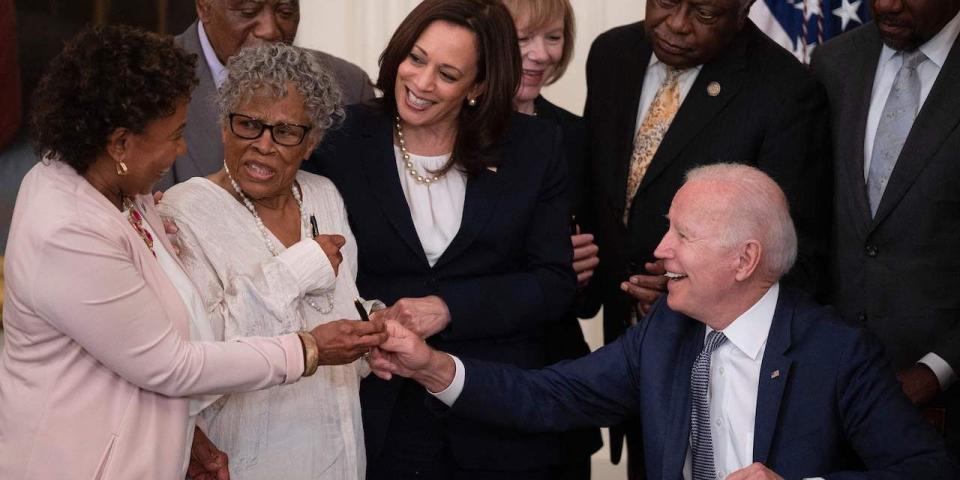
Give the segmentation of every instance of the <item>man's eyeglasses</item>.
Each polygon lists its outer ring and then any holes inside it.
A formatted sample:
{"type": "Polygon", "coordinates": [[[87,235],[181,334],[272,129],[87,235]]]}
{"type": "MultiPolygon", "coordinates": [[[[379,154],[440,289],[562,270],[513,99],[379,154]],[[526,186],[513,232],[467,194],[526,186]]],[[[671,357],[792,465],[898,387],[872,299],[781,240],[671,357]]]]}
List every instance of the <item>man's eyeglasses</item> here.
{"type": "Polygon", "coordinates": [[[265,123],[258,119],[245,115],[231,112],[228,116],[230,123],[231,132],[238,137],[247,140],[254,140],[259,138],[263,134],[264,130],[269,130],[272,138],[276,144],[290,147],[300,145],[312,127],[303,125],[286,123],[281,123],[274,125],[265,123]]]}

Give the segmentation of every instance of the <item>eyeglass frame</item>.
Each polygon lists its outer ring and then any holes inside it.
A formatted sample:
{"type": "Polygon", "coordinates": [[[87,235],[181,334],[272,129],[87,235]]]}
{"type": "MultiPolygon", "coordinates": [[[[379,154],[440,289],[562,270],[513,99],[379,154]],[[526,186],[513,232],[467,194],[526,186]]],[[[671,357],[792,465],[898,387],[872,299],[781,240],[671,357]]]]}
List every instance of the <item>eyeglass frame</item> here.
{"type": "Polygon", "coordinates": [[[230,130],[232,134],[241,139],[248,140],[256,140],[260,138],[266,130],[270,130],[270,138],[275,144],[288,147],[293,147],[301,145],[309,133],[313,126],[285,122],[276,124],[268,124],[257,118],[234,112],[230,112],[228,116],[230,130]],[[289,145],[278,141],[274,133],[274,128],[280,126],[295,126],[303,129],[303,134],[297,143],[289,145]],[[261,126],[260,132],[255,137],[245,137],[237,133],[234,128],[233,121],[235,117],[243,117],[258,122],[261,126]]]}

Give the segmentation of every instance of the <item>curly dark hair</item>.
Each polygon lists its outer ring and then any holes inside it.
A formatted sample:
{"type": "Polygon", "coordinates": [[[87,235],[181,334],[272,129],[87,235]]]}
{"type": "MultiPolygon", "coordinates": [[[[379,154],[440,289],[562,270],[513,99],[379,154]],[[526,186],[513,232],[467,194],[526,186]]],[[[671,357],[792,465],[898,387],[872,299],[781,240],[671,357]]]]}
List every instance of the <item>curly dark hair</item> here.
{"type": "Polygon", "coordinates": [[[109,136],[119,127],[140,134],[153,121],[173,114],[179,102],[188,101],[192,90],[198,83],[195,73],[196,55],[189,54],[174,44],[173,39],[127,26],[89,27],[68,42],[61,53],[52,61],[34,93],[33,110],[30,123],[35,147],[38,153],[68,164],[82,175],[105,149],[109,136]]]}

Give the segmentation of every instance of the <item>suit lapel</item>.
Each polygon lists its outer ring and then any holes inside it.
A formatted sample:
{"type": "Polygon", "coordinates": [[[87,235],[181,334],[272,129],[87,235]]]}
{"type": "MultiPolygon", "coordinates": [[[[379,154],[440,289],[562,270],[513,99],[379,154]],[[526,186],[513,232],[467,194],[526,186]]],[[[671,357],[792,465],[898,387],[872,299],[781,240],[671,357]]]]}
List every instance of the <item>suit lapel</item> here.
{"type": "Polygon", "coordinates": [[[754,434],[754,462],[767,463],[779,416],[780,408],[785,388],[789,379],[792,361],[783,354],[790,348],[794,306],[792,300],[784,289],[781,289],[778,303],[770,330],[761,365],[756,410],[754,434]]]}
{"type": "Polygon", "coordinates": [[[661,478],[668,479],[681,478],[686,455],[689,445],[691,414],[690,379],[693,364],[704,343],[705,327],[700,323],[686,317],[682,317],[676,321],[685,321],[690,323],[682,342],[672,376],[674,380],[669,403],[668,422],[666,432],[666,438],[663,445],[663,470],[661,478]]]}
{"type": "Polygon", "coordinates": [[[745,73],[747,49],[747,41],[750,36],[759,34],[752,23],[748,23],[730,49],[721,56],[703,67],[666,133],[639,187],[639,191],[644,190],[716,116],[742,88],[746,78],[745,73]],[[708,86],[715,82],[721,86],[720,92],[715,96],[708,95],[708,86]]]}
{"type": "Polygon", "coordinates": [[[370,117],[361,134],[366,138],[365,147],[372,150],[374,154],[362,155],[362,169],[370,186],[369,190],[391,225],[404,242],[427,264],[427,260],[413,222],[411,213],[399,181],[393,143],[391,119],[384,115],[370,117]]]}
{"type": "MultiPolygon", "coordinates": [[[[645,23],[641,23],[641,28],[631,45],[624,45],[625,51],[637,53],[625,57],[623,64],[615,67],[610,67],[610,73],[614,75],[613,68],[616,68],[618,76],[622,76],[625,96],[622,106],[607,127],[618,131],[609,138],[615,138],[619,143],[615,157],[616,164],[609,171],[612,176],[611,183],[614,191],[620,194],[608,196],[616,203],[612,206],[621,213],[625,210],[625,195],[628,175],[633,148],[640,99],[646,71],[653,53],[652,47],[645,37],[645,23]]],[[[605,92],[606,95],[615,95],[615,92],[605,92]]]]}
{"type": "Polygon", "coordinates": [[[936,81],[921,109],[908,137],[883,195],[871,228],[875,228],[896,206],[929,161],[933,158],[949,135],[956,127],[960,119],[956,112],[960,109],[960,96],[957,95],[956,88],[960,83],[960,37],[954,44],[936,81]]]}
{"type": "Polygon", "coordinates": [[[853,204],[851,209],[858,213],[853,221],[862,238],[866,237],[867,229],[871,220],[871,215],[863,171],[865,155],[864,144],[867,123],[875,77],[882,45],[874,23],[864,27],[866,35],[858,38],[849,56],[844,59],[851,64],[850,72],[849,95],[846,89],[843,96],[842,115],[834,131],[842,131],[844,126],[852,126],[854,132],[834,139],[838,146],[837,168],[844,171],[845,183],[839,186],[852,193],[841,196],[853,204]]]}
{"type": "Polygon", "coordinates": [[[503,176],[509,174],[511,159],[507,159],[499,165],[497,172],[485,170],[476,177],[468,179],[467,184],[461,224],[458,232],[434,266],[439,267],[448,262],[467,249],[480,234],[490,219],[495,210],[501,195],[504,183],[503,176]]]}
{"type": "MultiPolygon", "coordinates": [[[[190,166],[194,169],[197,176],[204,176],[217,171],[224,157],[224,149],[221,137],[220,123],[216,113],[217,109],[214,104],[217,94],[217,88],[211,71],[206,61],[199,38],[199,32],[196,20],[183,34],[177,37],[187,52],[197,55],[197,73],[199,82],[188,106],[188,122],[184,133],[187,139],[188,151],[182,158],[188,159],[190,166]]],[[[194,176],[194,172],[177,171],[177,175],[181,181],[194,176]]]]}

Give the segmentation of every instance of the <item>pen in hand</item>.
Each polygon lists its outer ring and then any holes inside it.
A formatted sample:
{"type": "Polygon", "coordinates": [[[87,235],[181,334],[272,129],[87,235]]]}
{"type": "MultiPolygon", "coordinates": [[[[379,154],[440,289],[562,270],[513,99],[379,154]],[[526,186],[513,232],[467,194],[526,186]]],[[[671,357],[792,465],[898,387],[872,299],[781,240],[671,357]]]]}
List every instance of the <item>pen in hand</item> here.
{"type": "Polygon", "coordinates": [[[362,321],[370,321],[369,317],[364,307],[359,299],[355,299],[354,304],[359,314],[362,321]]]}
{"type": "Polygon", "coordinates": [[[315,237],[319,235],[319,231],[318,226],[316,219],[314,215],[310,215],[310,222],[312,230],[312,236],[315,237]]]}

